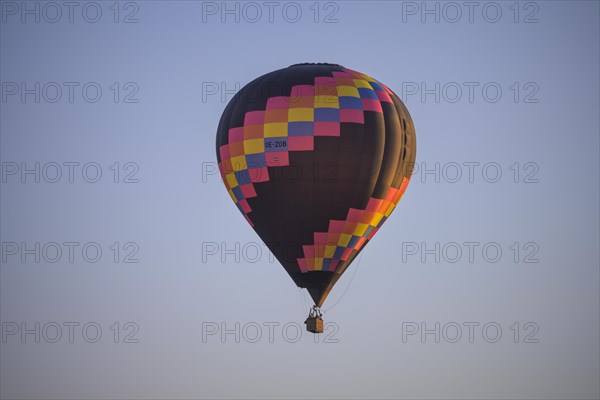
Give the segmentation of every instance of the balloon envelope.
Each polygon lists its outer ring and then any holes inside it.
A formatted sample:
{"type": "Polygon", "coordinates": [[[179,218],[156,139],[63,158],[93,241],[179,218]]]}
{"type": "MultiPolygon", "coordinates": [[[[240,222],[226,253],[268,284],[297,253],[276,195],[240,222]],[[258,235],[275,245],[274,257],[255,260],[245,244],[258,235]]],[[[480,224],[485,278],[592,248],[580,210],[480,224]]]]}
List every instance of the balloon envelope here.
{"type": "Polygon", "coordinates": [[[407,187],[415,160],[416,146],[414,125],[408,111],[400,100],[388,87],[367,75],[333,64],[298,64],[263,75],[247,85],[234,96],[224,111],[219,124],[216,142],[217,157],[223,181],[234,203],[298,286],[307,289],[317,306],[321,306],[335,283],[391,214],[407,187]]]}

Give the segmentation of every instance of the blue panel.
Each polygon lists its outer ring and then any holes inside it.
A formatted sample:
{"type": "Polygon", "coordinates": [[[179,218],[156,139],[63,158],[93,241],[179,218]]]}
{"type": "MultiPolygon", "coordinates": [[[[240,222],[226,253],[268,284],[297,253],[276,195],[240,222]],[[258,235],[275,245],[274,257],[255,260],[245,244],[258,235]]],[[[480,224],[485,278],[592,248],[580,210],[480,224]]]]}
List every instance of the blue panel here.
{"type": "Polygon", "coordinates": [[[239,184],[239,185],[251,183],[250,175],[248,170],[245,170],[241,171],[235,171],[234,174],[239,184]]]}
{"type": "Polygon", "coordinates": [[[369,82],[369,83],[374,90],[386,91],[380,86],[380,85],[375,82],[369,82]]]}
{"type": "Polygon", "coordinates": [[[288,122],[288,136],[314,136],[314,122],[288,122]]]}
{"type": "Polygon", "coordinates": [[[339,109],[329,108],[316,108],[314,114],[315,122],[340,122],[340,116],[339,109]]]}
{"type": "Polygon", "coordinates": [[[343,253],[345,249],[344,247],[337,246],[335,251],[334,254],[333,258],[339,260],[342,256],[343,253]]]}
{"type": "Polygon", "coordinates": [[[361,237],[355,236],[353,235],[349,241],[346,247],[349,248],[354,248],[354,247],[361,237]]]}
{"type": "Polygon", "coordinates": [[[362,102],[360,98],[348,96],[342,96],[340,97],[339,98],[339,104],[341,109],[355,109],[362,110],[362,102]]]}
{"type": "Polygon", "coordinates": [[[247,165],[249,169],[266,167],[266,161],[265,154],[263,153],[258,153],[256,154],[248,154],[246,155],[247,165]]]}
{"type": "Polygon", "coordinates": [[[359,93],[361,98],[369,98],[378,100],[378,96],[376,94],[372,89],[364,88],[358,88],[359,93]]]}
{"type": "Polygon", "coordinates": [[[243,199],[244,198],[241,190],[239,186],[237,186],[231,189],[233,193],[238,201],[243,199]]]}
{"type": "Polygon", "coordinates": [[[264,146],[265,148],[265,152],[284,152],[288,150],[288,136],[284,137],[279,137],[265,138],[265,142],[264,146]]]}

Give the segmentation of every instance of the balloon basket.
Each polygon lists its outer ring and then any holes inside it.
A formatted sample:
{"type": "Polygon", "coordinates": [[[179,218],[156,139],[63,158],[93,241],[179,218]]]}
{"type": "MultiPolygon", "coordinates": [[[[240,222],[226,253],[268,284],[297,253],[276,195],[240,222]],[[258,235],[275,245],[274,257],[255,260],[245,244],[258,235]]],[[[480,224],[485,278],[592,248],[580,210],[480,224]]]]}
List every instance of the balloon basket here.
{"type": "Polygon", "coordinates": [[[324,333],[324,322],[322,318],[322,315],[318,307],[314,306],[310,311],[308,316],[305,322],[307,331],[314,333],[324,333]]]}

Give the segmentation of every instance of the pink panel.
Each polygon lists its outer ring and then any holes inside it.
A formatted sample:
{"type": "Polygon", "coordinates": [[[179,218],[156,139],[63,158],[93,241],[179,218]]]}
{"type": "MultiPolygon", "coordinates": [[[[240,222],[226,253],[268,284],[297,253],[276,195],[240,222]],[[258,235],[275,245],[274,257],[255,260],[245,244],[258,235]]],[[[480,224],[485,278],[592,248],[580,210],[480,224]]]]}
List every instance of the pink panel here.
{"type": "Polygon", "coordinates": [[[288,152],[268,152],[266,153],[265,154],[267,167],[285,166],[289,166],[289,161],[288,152]]]}
{"type": "Polygon", "coordinates": [[[277,97],[272,97],[267,100],[267,104],[266,106],[267,110],[270,109],[288,109],[290,104],[290,98],[285,96],[275,96],[277,97]]]}
{"type": "Polygon", "coordinates": [[[253,184],[249,183],[251,184],[246,184],[240,185],[240,188],[245,199],[246,198],[252,198],[257,196],[256,192],[254,188],[253,184]]]}
{"type": "Polygon", "coordinates": [[[300,268],[301,272],[306,272],[308,271],[306,263],[306,260],[303,258],[298,258],[297,261],[300,268]]]}
{"type": "Polygon", "coordinates": [[[336,233],[342,233],[344,228],[345,221],[330,220],[329,225],[329,232],[336,233]]]}
{"type": "Polygon", "coordinates": [[[368,202],[366,210],[368,211],[372,211],[374,212],[378,210],[381,205],[383,201],[383,200],[378,199],[374,198],[370,198],[369,202],[368,202]]]}
{"type": "Polygon", "coordinates": [[[229,159],[230,157],[229,148],[228,144],[224,144],[226,145],[222,145],[219,150],[220,152],[221,161],[222,160],[229,159]]]}
{"type": "Polygon", "coordinates": [[[251,182],[265,182],[269,180],[268,170],[265,166],[260,168],[254,168],[248,169],[249,177],[250,175],[251,182]]]}
{"type": "Polygon", "coordinates": [[[251,209],[246,199],[243,199],[238,201],[238,204],[242,209],[245,213],[249,213],[251,210],[251,209]]]}
{"type": "Polygon", "coordinates": [[[310,136],[289,136],[288,139],[288,151],[310,151],[314,150],[314,137],[310,136]]]}
{"type": "Polygon", "coordinates": [[[229,143],[243,141],[243,127],[236,127],[238,128],[233,128],[229,129],[229,134],[228,139],[229,137],[229,143]]]}
{"type": "Polygon", "coordinates": [[[352,109],[341,109],[340,112],[340,121],[343,122],[347,122],[360,123],[364,124],[364,114],[362,110],[352,109]]]}
{"type": "Polygon", "coordinates": [[[383,112],[381,105],[381,103],[377,100],[373,99],[363,98],[362,100],[363,110],[368,111],[383,112]]]}
{"type": "Polygon", "coordinates": [[[361,210],[351,208],[348,213],[347,220],[347,221],[354,222],[359,222],[361,218],[363,211],[361,210]]]}
{"type": "Polygon", "coordinates": [[[328,236],[327,232],[323,233],[321,232],[317,232],[313,234],[314,238],[314,244],[323,246],[327,245],[327,236],[328,236]]]}
{"type": "Polygon", "coordinates": [[[376,90],[378,91],[375,91],[378,97],[380,102],[388,102],[392,103],[392,100],[388,94],[384,91],[376,90]]]}
{"type": "Polygon", "coordinates": [[[314,122],[314,128],[315,136],[340,136],[340,124],[337,122],[314,122]]]}
{"type": "Polygon", "coordinates": [[[263,124],[264,122],[264,111],[250,111],[245,114],[244,121],[244,125],[250,125],[263,124]]]}
{"type": "Polygon", "coordinates": [[[313,245],[302,245],[305,258],[314,258],[315,256],[315,250],[313,245]]]}

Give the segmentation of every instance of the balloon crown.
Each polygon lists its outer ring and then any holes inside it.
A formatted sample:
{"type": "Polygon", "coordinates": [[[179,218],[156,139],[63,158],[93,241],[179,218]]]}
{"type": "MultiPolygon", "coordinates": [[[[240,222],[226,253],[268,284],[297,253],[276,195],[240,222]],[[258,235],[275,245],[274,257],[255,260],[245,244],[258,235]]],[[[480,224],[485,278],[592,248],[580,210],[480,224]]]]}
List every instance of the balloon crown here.
{"type": "Polygon", "coordinates": [[[343,66],[339,64],[333,63],[316,63],[304,62],[306,63],[302,63],[294,64],[290,65],[290,67],[301,66],[318,65],[329,66],[333,66],[343,68],[343,66]]]}

